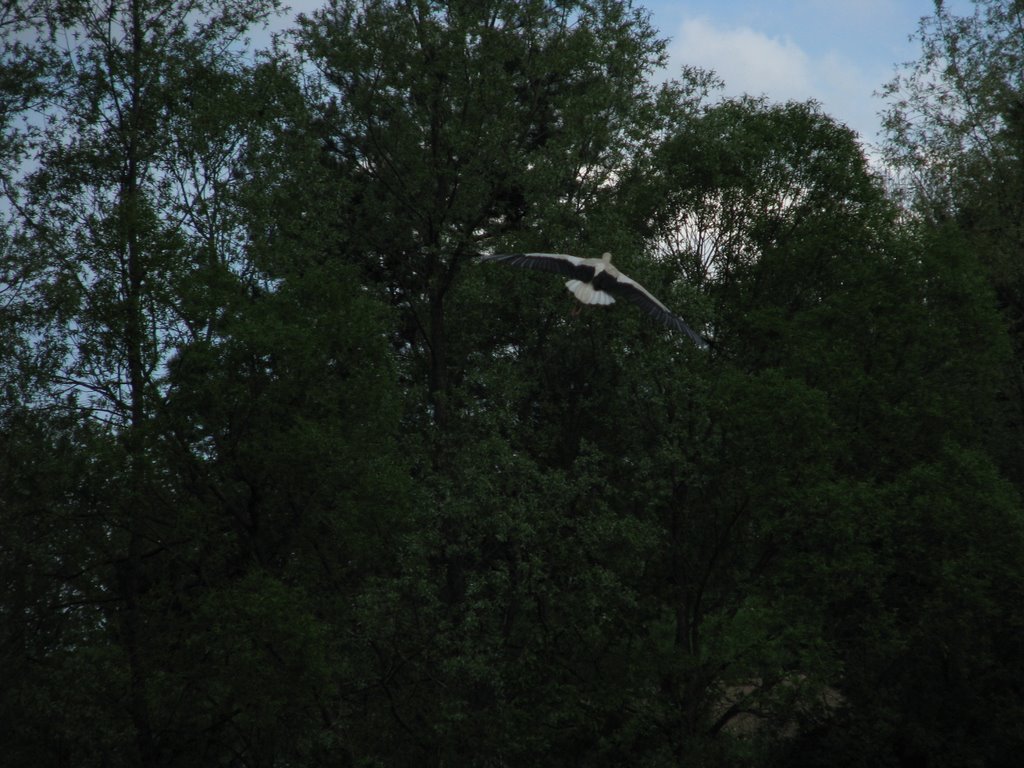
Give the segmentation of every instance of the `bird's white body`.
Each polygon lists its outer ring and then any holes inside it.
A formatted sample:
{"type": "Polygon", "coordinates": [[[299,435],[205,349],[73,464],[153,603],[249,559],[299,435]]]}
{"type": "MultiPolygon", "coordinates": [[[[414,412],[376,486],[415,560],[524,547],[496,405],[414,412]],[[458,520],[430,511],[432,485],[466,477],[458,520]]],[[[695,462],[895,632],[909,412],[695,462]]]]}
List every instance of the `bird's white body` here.
{"type": "MultiPolygon", "coordinates": [[[[615,303],[615,298],[605,291],[595,288],[592,282],[586,282],[576,279],[569,279],[565,284],[568,290],[570,290],[579,301],[585,304],[606,306],[615,303]]],[[[578,263],[593,267],[594,271],[594,279],[600,272],[607,272],[610,276],[619,277],[618,271],[610,265],[611,254],[606,252],[601,259],[588,259],[573,257],[578,263]]]]}

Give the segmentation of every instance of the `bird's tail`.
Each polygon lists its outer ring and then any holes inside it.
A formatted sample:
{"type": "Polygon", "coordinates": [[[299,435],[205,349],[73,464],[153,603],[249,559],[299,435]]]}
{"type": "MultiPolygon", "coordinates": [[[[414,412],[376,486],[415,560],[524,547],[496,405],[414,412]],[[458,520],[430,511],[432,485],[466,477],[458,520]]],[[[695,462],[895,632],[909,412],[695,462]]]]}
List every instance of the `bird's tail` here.
{"type": "Polygon", "coordinates": [[[571,279],[566,282],[567,289],[571,291],[579,301],[585,304],[609,305],[615,302],[614,297],[603,291],[595,289],[592,285],[576,279],[571,279]]]}

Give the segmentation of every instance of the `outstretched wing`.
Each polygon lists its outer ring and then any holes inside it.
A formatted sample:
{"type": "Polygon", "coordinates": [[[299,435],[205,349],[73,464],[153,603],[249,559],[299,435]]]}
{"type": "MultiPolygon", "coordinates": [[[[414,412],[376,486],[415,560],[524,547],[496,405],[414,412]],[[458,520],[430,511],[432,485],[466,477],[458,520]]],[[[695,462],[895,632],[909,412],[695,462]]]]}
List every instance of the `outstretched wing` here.
{"type": "Polygon", "coordinates": [[[513,266],[538,270],[564,275],[586,282],[593,279],[595,271],[594,263],[600,261],[562,254],[536,253],[513,253],[507,254],[481,255],[481,261],[501,262],[513,266]]]}
{"type": "Polygon", "coordinates": [[[670,329],[686,334],[700,349],[707,349],[708,343],[688,325],[684,320],[673,313],[640,284],[616,270],[617,274],[600,273],[593,283],[595,288],[626,298],[635,304],[646,314],[670,329]]]}

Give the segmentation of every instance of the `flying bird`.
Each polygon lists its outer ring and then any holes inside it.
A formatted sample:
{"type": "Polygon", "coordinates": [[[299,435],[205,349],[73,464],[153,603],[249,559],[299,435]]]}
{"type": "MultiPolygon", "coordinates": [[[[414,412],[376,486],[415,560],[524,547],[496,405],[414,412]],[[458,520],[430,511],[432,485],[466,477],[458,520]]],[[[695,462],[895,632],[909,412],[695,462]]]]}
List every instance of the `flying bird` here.
{"type": "Polygon", "coordinates": [[[682,319],[673,313],[641,285],[619,271],[611,262],[611,254],[606,252],[600,259],[579,257],[570,255],[549,253],[522,253],[482,255],[481,260],[491,262],[501,262],[514,266],[550,272],[569,276],[566,286],[582,304],[608,305],[613,304],[616,296],[630,300],[648,315],[668,328],[685,334],[701,349],[707,349],[707,342],[682,319]]]}

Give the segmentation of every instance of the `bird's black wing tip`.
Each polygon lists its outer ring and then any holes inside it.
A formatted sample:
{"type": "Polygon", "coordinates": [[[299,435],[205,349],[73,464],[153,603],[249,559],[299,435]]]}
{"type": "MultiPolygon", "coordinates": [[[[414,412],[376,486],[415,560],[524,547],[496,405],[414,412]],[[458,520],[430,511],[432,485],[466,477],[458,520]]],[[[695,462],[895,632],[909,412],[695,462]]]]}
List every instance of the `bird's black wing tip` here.
{"type": "Polygon", "coordinates": [[[677,329],[689,338],[700,350],[705,351],[709,350],[709,343],[686,323],[677,317],[678,324],[677,329]]]}
{"type": "MultiPolygon", "coordinates": [[[[706,339],[699,334],[692,328],[681,318],[669,312],[667,315],[662,314],[659,318],[669,329],[680,333],[688,337],[699,350],[706,351],[710,348],[706,339]]],[[[652,311],[652,316],[655,316],[652,311]]]]}

